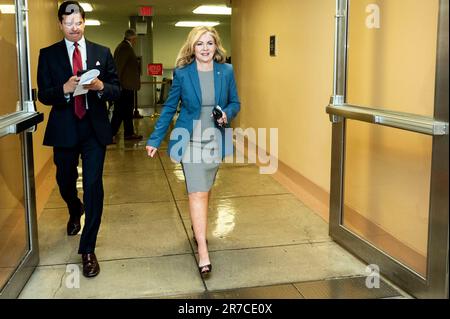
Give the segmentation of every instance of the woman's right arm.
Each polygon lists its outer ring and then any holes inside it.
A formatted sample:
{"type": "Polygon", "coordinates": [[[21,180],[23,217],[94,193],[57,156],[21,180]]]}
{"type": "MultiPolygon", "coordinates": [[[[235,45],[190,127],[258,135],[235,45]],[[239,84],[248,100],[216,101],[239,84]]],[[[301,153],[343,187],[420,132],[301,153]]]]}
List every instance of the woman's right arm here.
{"type": "Polygon", "coordinates": [[[149,156],[153,158],[157,151],[157,148],[150,146],[146,146],[146,148],[148,155],[149,156]]]}
{"type": "Polygon", "coordinates": [[[156,123],[153,131],[147,142],[147,148],[149,156],[153,157],[150,153],[149,149],[154,149],[153,156],[156,150],[160,145],[167,132],[169,126],[176,112],[179,101],[181,97],[181,80],[178,74],[178,70],[176,68],[174,71],[174,76],[171,89],[168,96],[167,101],[163,104],[161,115],[156,123]]]}

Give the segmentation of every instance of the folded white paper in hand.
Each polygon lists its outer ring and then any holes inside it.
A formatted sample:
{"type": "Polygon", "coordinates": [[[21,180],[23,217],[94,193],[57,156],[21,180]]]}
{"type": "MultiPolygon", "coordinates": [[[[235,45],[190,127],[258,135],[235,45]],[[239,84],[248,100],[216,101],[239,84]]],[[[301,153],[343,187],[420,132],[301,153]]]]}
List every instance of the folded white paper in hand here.
{"type": "Polygon", "coordinates": [[[92,69],[82,74],[80,78],[79,83],[76,88],[73,94],[73,96],[75,96],[85,94],[88,92],[88,89],[84,89],[83,86],[89,84],[96,78],[100,75],[100,71],[96,69],[92,69]]]}

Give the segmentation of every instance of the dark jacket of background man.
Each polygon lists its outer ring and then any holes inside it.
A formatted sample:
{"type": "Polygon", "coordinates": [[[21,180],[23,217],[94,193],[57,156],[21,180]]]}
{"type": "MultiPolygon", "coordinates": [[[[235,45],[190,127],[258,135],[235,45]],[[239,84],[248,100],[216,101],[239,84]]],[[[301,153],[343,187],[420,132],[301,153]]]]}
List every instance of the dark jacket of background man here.
{"type": "Polygon", "coordinates": [[[122,88],[129,90],[136,90],[136,91],[140,89],[140,71],[139,66],[138,59],[131,45],[127,40],[123,40],[118,46],[115,50],[114,55],[114,59],[116,63],[119,78],[120,82],[122,88]]]}

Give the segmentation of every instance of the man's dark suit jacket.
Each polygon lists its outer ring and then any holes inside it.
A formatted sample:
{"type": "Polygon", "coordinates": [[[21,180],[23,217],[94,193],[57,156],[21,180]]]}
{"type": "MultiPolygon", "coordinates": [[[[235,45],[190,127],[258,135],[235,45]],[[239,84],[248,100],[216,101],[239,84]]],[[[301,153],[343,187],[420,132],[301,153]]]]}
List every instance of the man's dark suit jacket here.
{"type": "MultiPolygon", "coordinates": [[[[45,133],[43,144],[56,147],[73,147],[78,143],[77,128],[77,119],[74,113],[74,100],[72,94],[68,103],[63,91],[63,85],[73,74],[64,38],[63,40],[40,50],[37,79],[38,83],[38,99],[44,104],[53,106],[50,113],[45,133]]],[[[97,69],[101,72],[98,77],[104,84],[104,89],[100,98],[97,91],[89,91],[87,95],[89,109],[85,116],[90,120],[98,141],[104,145],[112,144],[112,134],[106,105],[106,101],[116,100],[120,95],[120,88],[114,60],[109,49],[86,40],[87,69],[97,69]]]]}
{"type": "Polygon", "coordinates": [[[114,59],[116,63],[119,78],[122,89],[133,90],[140,90],[140,68],[138,60],[133,48],[129,42],[124,39],[117,47],[114,52],[114,59]]]}

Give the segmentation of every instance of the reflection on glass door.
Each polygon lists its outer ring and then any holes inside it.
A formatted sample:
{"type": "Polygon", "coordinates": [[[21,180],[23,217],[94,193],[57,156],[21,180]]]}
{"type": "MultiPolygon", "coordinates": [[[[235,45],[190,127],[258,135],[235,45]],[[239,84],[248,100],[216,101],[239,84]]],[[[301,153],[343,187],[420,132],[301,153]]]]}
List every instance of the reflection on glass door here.
{"type": "Polygon", "coordinates": [[[449,139],[448,100],[448,24],[449,2],[444,0],[336,0],[335,70],[333,95],[327,111],[333,124],[330,202],[330,236],[372,266],[387,278],[416,297],[435,298],[448,298],[448,175],[448,145],[449,139]]]}
{"type": "MultiPolygon", "coordinates": [[[[432,152],[432,137],[354,121],[347,121],[345,177],[344,184],[344,225],[357,234],[425,278],[426,276],[432,152]]],[[[436,69],[436,58],[439,0],[407,0],[385,1],[360,0],[351,2],[349,13],[348,85],[347,104],[361,105],[426,116],[433,116],[436,69]]]]}
{"type": "MultiPolygon", "coordinates": [[[[25,191],[22,162],[22,145],[20,135],[8,135],[0,138],[0,265],[0,290],[4,287],[29,250],[26,216],[26,211],[24,189],[25,191]]],[[[17,112],[20,99],[19,88],[16,25],[16,18],[14,1],[2,1],[0,7],[0,86],[1,90],[0,117],[17,112]]]]}
{"type": "Polygon", "coordinates": [[[8,1],[1,1],[0,8],[0,86],[1,90],[0,111],[0,116],[12,113],[18,111],[17,106],[20,99],[19,92],[18,69],[18,65],[16,29],[16,19],[14,1],[10,0],[8,1]]]}
{"type": "Polygon", "coordinates": [[[29,250],[26,216],[26,212],[22,168],[22,152],[20,135],[10,135],[0,139],[0,151],[1,155],[0,168],[0,291],[14,272],[29,250]]]}
{"type": "Polygon", "coordinates": [[[427,255],[430,195],[432,137],[385,127],[374,126],[367,123],[347,120],[346,151],[344,190],[343,225],[350,230],[425,278],[427,271],[427,255]]]}
{"type": "Polygon", "coordinates": [[[1,0],[0,5],[0,154],[0,298],[13,298],[17,297],[38,263],[38,252],[34,184],[32,133],[36,125],[43,120],[43,115],[37,112],[31,96],[31,83],[29,69],[27,10],[27,0],[1,0]]]}

